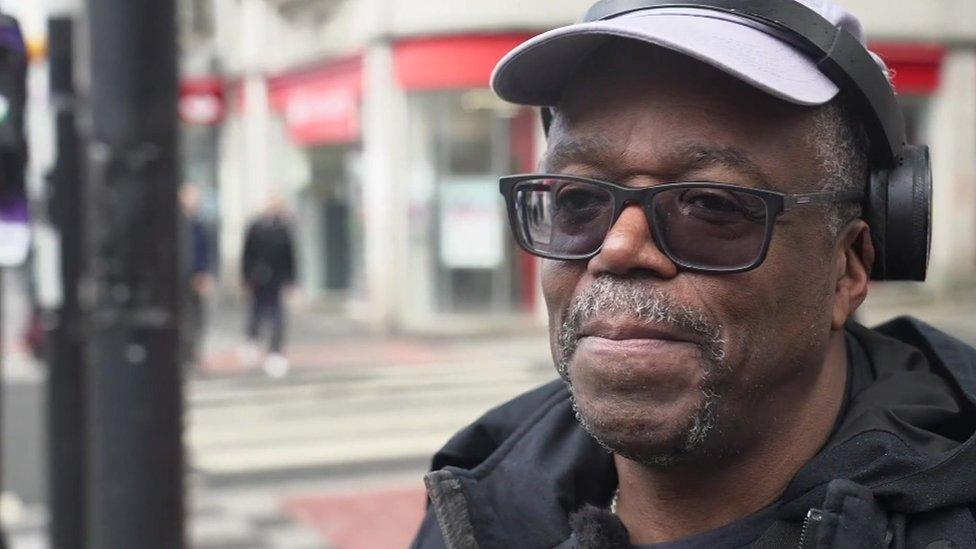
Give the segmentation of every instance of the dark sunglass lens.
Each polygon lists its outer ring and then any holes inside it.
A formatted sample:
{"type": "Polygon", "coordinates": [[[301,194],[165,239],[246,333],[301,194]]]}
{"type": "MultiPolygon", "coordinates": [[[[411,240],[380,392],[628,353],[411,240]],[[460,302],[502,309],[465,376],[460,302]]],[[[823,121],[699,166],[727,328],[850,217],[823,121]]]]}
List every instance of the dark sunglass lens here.
{"type": "Polygon", "coordinates": [[[686,266],[697,268],[731,270],[748,267],[758,259],[763,249],[768,215],[765,202],[757,195],[725,189],[701,187],[671,189],[657,194],[653,201],[655,228],[659,239],[673,257],[686,266]]]}
{"type": "Polygon", "coordinates": [[[592,184],[556,179],[539,179],[519,183],[515,190],[515,201],[517,230],[531,251],[545,255],[566,258],[585,256],[599,249],[612,222],[613,204],[612,195],[606,190],[592,184]]]}

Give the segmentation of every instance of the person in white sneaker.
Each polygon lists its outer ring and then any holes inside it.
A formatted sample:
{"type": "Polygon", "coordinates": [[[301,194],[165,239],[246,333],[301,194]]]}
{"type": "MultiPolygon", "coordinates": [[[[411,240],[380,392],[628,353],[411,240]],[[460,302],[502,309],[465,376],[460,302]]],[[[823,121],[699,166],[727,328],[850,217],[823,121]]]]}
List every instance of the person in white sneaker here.
{"type": "MultiPolygon", "coordinates": [[[[291,228],[286,214],[284,202],[279,195],[270,197],[266,210],[248,227],[242,259],[242,275],[251,299],[250,315],[247,327],[247,336],[252,347],[257,350],[261,329],[266,322],[271,324],[271,335],[267,355],[261,365],[267,375],[277,378],[286,375],[290,365],[283,353],[286,321],[284,294],[293,285],[295,277],[294,247],[291,228]]],[[[249,358],[256,358],[251,352],[249,358]]]]}

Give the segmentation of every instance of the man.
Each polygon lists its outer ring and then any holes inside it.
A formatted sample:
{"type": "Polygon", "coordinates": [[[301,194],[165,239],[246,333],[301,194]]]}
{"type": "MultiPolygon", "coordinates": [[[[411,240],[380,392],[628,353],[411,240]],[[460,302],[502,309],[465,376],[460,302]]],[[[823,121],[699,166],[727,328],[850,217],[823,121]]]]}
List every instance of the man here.
{"type": "MultiPolygon", "coordinates": [[[[866,295],[877,250],[860,205],[868,180],[870,142],[849,101],[851,91],[835,85],[788,37],[729,13],[688,7],[626,13],[604,22],[573,25],[534,39],[510,54],[495,71],[493,86],[505,99],[554,107],[541,176],[503,179],[514,230],[522,247],[544,258],[542,283],[549,314],[552,355],[561,378],[492,411],[453,438],[436,456],[426,480],[430,503],[414,547],[637,547],[654,548],[809,547],[976,547],[976,351],[920,322],[901,318],[872,331],[850,321],[866,295]]],[[[864,42],[857,19],[827,0],[803,0],[810,9],[864,42]]]]}
{"type": "Polygon", "coordinates": [[[283,290],[293,285],[295,277],[294,247],[290,227],[285,215],[284,201],[277,195],[270,198],[265,211],[248,228],[245,239],[242,264],[242,275],[251,298],[251,308],[248,326],[248,337],[255,348],[263,324],[269,320],[272,330],[269,351],[263,362],[263,368],[270,377],[280,377],[286,374],[289,368],[288,360],[283,354],[285,323],[285,314],[283,300],[283,290]]]}
{"type": "Polygon", "coordinates": [[[180,201],[184,235],[183,244],[184,263],[183,282],[183,304],[184,328],[181,332],[183,343],[183,365],[189,372],[200,363],[200,347],[206,322],[205,313],[205,301],[213,287],[213,281],[211,264],[212,250],[208,227],[201,215],[201,191],[195,184],[185,184],[181,187],[179,197],[180,201]]]}

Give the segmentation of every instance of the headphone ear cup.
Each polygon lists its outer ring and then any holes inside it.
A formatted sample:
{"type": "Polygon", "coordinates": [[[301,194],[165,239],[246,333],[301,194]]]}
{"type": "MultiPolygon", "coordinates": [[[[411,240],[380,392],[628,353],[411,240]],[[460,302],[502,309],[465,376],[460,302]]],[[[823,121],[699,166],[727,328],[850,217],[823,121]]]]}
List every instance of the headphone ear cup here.
{"type": "Polygon", "coordinates": [[[878,280],[924,281],[926,276],[931,244],[932,171],[928,147],[910,145],[903,147],[898,156],[894,169],[872,173],[867,218],[871,227],[877,254],[871,277],[878,280]]]}
{"type": "Polygon", "coordinates": [[[891,171],[886,169],[872,171],[870,175],[869,190],[865,208],[864,217],[870,227],[872,240],[875,251],[875,257],[871,272],[872,280],[882,281],[887,280],[886,235],[886,228],[888,205],[888,183],[891,171]]]}

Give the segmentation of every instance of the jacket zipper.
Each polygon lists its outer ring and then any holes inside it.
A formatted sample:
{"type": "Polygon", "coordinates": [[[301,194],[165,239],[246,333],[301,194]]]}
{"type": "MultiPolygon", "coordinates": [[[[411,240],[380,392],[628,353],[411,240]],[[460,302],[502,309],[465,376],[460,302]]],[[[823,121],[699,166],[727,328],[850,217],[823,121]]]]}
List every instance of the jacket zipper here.
{"type": "Polygon", "coordinates": [[[815,547],[816,541],[816,535],[823,518],[823,511],[812,507],[808,512],[803,524],[798,549],[811,549],[815,547]]]}

